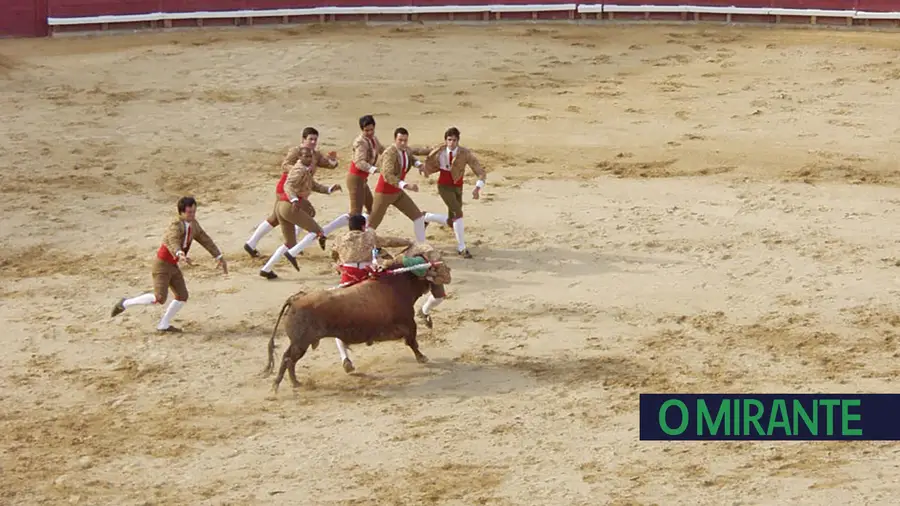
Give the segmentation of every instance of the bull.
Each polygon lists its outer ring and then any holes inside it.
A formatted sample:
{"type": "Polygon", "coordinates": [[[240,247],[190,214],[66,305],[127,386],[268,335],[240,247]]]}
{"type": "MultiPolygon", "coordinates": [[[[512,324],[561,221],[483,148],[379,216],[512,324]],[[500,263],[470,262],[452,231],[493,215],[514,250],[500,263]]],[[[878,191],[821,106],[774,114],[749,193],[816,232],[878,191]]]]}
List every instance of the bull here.
{"type": "MultiPolygon", "coordinates": [[[[413,272],[404,272],[396,274],[385,275],[337,290],[326,290],[309,294],[301,292],[288,298],[281,309],[268,345],[268,362],[263,374],[270,375],[274,369],[275,339],[280,322],[284,317],[286,332],[291,342],[283,355],[281,365],[273,384],[273,391],[276,392],[287,370],[294,388],[300,387],[295,370],[296,364],[306,353],[311,346],[314,351],[322,338],[331,337],[339,339],[347,345],[364,343],[369,346],[379,342],[403,339],[413,352],[418,363],[428,363],[427,357],[419,351],[414,305],[421,296],[436,286],[436,277],[413,272]]],[[[443,268],[444,275],[439,275],[449,281],[449,269],[443,268]]]]}

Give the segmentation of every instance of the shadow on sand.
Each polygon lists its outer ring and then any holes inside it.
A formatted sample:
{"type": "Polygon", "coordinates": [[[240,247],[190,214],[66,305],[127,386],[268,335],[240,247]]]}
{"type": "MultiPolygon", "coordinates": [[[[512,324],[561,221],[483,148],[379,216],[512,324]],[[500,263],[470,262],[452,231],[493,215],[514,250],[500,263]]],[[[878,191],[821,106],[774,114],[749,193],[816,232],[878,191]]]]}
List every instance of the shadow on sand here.
{"type": "Polygon", "coordinates": [[[465,263],[454,262],[454,267],[463,271],[480,272],[502,270],[528,272],[547,272],[558,276],[569,277],[582,276],[586,274],[601,274],[611,272],[620,272],[624,270],[615,264],[673,265],[686,263],[684,261],[657,257],[618,255],[558,248],[549,248],[538,251],[534,250],[519,250],[479,248],[479,257],[465,263]]]}
{"type": "Polygon", "coordinates": [[[397,357],[396,362],[384,360],[369,364],[364,360],[355,361],[359,370],[348,375],[340,371],[340,365],[335,363],[333,370],[312,372],[298,368],[298,374],[305,376],[310,374],[322,393],[343,393],[362,396],[374,394],[381,397],[401,399],[414,398],[438,398],[445,397],[470,398],[528,392],[541,387],[552,386],[568,387],[592,383],[633,388],[653,383],[653,375],[646,367],[629,358],[620,356],[597,356],[582,358],[550,357],[533,357],[491,353],[476,357],[471,361],[458,357],[431,358],[428,364],[417,364],[413,357],[397,357]]]}

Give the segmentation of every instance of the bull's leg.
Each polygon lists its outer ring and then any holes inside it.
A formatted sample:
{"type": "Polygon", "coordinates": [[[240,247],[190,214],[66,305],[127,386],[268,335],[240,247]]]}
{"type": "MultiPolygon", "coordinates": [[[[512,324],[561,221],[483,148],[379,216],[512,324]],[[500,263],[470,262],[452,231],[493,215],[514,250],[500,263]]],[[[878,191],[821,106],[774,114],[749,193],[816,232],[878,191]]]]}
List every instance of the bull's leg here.
{"type": "Polygon", "coordinates": [[[417,327],[414,320],[413,322],[404,328],[404,336],[406,345],[411,348],[418,363],[428,363],[428,358],[420,352],[416,338],[417,334],[417,327]]]}
{"type": "Polygon", "coordinates": [[[295,369],[297,361],[303,357],[308,348],[308,344],[300,345],[296,345],[292,343],[288,349],[284,353],[279,371],[273,385],[273,390],[277,393],[278,387],[284,376],[285,372],[289,374],[293,387],[297,388],[301,386],[297,379],[295,369]]]}
{"type": "Polygon", "coordinates": [[[355,369],[352,362],[349,357],[348,351],[345,345],[341,339],[337,338],[335,340],[337,348],[339,352],[342,363],[342,366],[346,373],[353,372],[355,369]]]}

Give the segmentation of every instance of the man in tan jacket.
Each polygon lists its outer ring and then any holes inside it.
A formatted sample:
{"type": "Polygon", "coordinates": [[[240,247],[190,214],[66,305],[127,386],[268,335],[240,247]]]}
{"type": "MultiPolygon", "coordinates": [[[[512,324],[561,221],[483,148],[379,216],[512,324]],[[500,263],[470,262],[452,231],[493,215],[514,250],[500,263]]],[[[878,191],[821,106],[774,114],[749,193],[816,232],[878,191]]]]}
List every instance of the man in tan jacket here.
{"type": "Polygon", "coordinates": [[[416,204],[404,190],[418,192],[418,185],[407,183],[404,179],[412,167],[420,168],[423,164],[416,157],[408,145],[409,132],[404,128],[399,126],[394,132],[394,143],[382,153],[379,166],[381,174],[376,184],[373,201],[372,212],[369,218],[369,227],[374,230],[380,225],[389,206],[394,206],[410,219],[413,223],[415,237],[418,242],[425,242],[425,217],[416,204]]]}
{"type": "MultiPolygon", "coordinates": [[[[355,215],[349,218],[349,233],[338,237],[332,244],[332,259],[337,262],[336,268],[341,274],[341,284],[347,286],[364,281],[369,278],[375,267],[373,260],[375,256],[375,250],[385,247],[412,246],[414,241],[397,237],[379,236],[371,229],[366,229],[366,218],[361,215],[355,215]]],[[[344,344],[340,339],[335,339],[344,371],[348,373],[353,371],[354,367],[344,344]]]]}
{"type": "Polygon", "coordinates": [[[362,214],[364,208],[366,217],[371,214],[373,202],[373,196],[368,184],[368,177],[376,172],[378,157],[386,150],[375,135],[376,121],[372,115],[365,115],[359,118],[359,127],[361,132],[354,140],[352,146],[353,154],[346,180],[346,184],[350,202],[349,216],[362,214]]]}
{"type": "Polygon", "coordinates": [[[455,127],[448,128],[444,135],[445,142],[432,150],[427,157],[423,168],[420,172],[426,177],[435,172],[440,172],[437,183],[438,192],[448,209],[448,215],[443,215],[432,213],[426,213],[425,218],[426,223],[440,223],[453,228],[457,241],[457,253],[465,258],[473,258],[467,248],[464,239],[463,214],[463,181],[467,165],[479,176],[471,196],[475,200],[479,199],[481,189],[485,186],[486,173],[476,156],[468,149],[459,145],[460,131],[455,127]]]}
{"type": "Polygon", "coordinates": [[[191,197],[183,197],[176,203],[179,216],[170,223],[165,232],[152,267],[154,291],[132,298],[123,298],[113,307],[112,314],[113,318],[134,305],[164,304],[167,300],[169,287],[174,292],[174,298],[167,308],[157,327],[158,332],[170,332],[181,333],[180,329],[171,325],[171,320],[184,305],[188,299],[188,292],[182,272],[178,265],[181,260],[189,265],[193,263],[188,255],[194,238],[214,257],[219,267],[227,274],[227,264],[220,250],[196,220],[196,200],[191,197]]]}
{"type": "MultiPolygon", "coordinates": [[[[302,143],[289,149],[281,164],[282,174],[276,186],[276,205],[279,200],[285,200],[284,193],[284,186],[289,172],[299,159],[299,152],[302,147],[313,149],[313,167],[332,169],[338,166],[337,154],[333,151],[329,153],[327,157],[316,149],[319,136],[318,130],[313,127],[305,127],[302,132],[302,143]]],[[[278,225],[278,219],[273,209],[272,213],[263,221],[259,224],[254,232],[245,244],[243,249],[252,257],[257,257],[261,254],[256,249],[258,242],[278,225]]],[[[314,210],[307,209],[307,213],[315,216],[314,210]]],[[[295,231],[299,234],[299,228],[295,231]]]]}
{"type": "Polygon", "coordinates": [[[260,271],[260,276],[270,279],[274,279],[278,277],[272,270],[275,264],[282,256],[286,256],[298,271],[300,269],[288,251],[298,245],[296,234],[297,227],[305,230],[309,233],[305,239],[311,242],[318,238],[321,248],[325,249],[326,234],[307,210],[312,207],[308,202],[309,196],[312,192],[327,194],[341,190],[340,185],[325,186],[315,181],[314,152],[311,148],[301,147],[299,153],[299,159],[288,174],[284,187],[285,199],[277,201],[274,212],[282,229],[284,242],[273,254],[260,271]]]}

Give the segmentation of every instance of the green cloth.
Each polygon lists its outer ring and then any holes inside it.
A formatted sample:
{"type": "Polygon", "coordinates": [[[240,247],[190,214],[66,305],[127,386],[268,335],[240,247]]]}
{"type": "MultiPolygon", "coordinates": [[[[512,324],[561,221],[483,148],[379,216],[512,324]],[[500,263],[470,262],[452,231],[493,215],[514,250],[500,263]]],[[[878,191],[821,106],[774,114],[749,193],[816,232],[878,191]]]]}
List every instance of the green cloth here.
{"type": "MultiPolygon", "coordinates": [[[[403,257],[403,267],[405,268],[428,263],[424,258],[416,256],[417,257],[403,257]]],[[[430,265],[426,265],[419,269],[413,269],[411,272],[419,277],[424,277],[426,274],[430,265]]]]}

